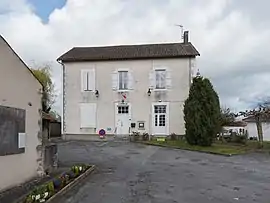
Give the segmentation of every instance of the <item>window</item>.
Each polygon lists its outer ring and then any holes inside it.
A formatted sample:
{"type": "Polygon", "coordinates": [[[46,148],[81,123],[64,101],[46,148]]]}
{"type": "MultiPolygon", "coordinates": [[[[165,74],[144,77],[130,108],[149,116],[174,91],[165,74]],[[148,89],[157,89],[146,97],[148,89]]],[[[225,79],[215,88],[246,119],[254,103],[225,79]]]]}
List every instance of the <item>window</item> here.
{"type": "Polygon", "coordinates": [[[81,73],[81,89],[83,92],[86,91],[91,91],[95,90],[95,69],[85,69],[87,70],[82,70],[81,73]]]}
{"type": "Polygon", "coordinates": [[[96,104],[94,103],[81,103],[80,106],[80,110],[81,124],[81,128],[96,128],[96,104]]]}
{"type": "Polygon", "coordinates": [[[166,70],[164,69],[160,70],[155,70],[155,76],[156,82],[155,80],[156,88],[157,89],[166,89],[166,70]]]}
{"type": "Polygon", "coordinates": [[[128,114],[129,112],[129,106],[118,106],[118,114],[128,114]]]}
{"type": "Polygon", "coordinates": [[[145,123],[143,121],[139,121],[138,123],[138,127],[140,130],[145,129],[145,123]]]}
{"type": "Polygon", "coordinates": [[[165,115],[159,115],[159,126],[165,126],[165,115]]]}
{"type": "Polygon", "coordinates": [[[128,88],[128,71],[120,71],[118,72],[119,76],[119,90],[127,90],[128,88]]]}
{"type": "Polygon", "coordinates": [[[154,112],[157,113],[166,113],[166,105],[155,105],[154,108],[154,112]]]}

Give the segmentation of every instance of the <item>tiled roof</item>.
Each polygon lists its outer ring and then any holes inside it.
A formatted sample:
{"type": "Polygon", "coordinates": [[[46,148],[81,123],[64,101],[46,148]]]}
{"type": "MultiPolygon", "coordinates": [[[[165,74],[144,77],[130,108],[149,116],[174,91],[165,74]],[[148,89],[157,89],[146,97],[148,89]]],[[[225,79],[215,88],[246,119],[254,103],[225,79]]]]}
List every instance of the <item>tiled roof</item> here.
{"type": "Polygon", "coordinates": [[[58,58],[57,60],[61,60],[63,62],[86,61],[92,61],[115,60],[126,60],[139,59],[162,58],[171,58],[190,57],[194,57],[200,55],[194,46],[189,42],[187,43],[168,43],[154,44],[132,45],[111,46],[101,47],[75,47],[58,58]]]}

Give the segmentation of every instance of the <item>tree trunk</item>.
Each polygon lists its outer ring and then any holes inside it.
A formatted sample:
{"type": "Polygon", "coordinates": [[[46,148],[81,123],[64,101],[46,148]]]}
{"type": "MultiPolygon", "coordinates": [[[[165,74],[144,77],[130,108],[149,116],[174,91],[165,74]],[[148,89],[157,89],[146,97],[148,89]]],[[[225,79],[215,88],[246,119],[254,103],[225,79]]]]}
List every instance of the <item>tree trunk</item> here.
{"type": "Polygon", "coordinates": [[[263,148],[263,136],[262,123],[260,119],[260,118],[259,114],[258,116],[255,116],[257,129],[258,136],[259,142],[259,148],[263,148]]]}

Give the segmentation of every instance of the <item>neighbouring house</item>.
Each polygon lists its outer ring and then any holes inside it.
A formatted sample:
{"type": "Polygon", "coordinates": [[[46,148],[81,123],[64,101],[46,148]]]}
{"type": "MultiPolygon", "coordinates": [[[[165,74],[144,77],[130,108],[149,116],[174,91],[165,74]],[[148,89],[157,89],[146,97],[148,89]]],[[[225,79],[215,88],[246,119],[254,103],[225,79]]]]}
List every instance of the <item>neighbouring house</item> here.
{"type": "Polygon", "coordinates": [[[196,49],[188,39],[188,31],[184,31],[184,43],[169,43],[113,46],[97,47],[75,47],[58,58],[57,60],[63,67],[63,130],[63,139],[90,139],[91,135],[96,135],[100,130],[105,131],[107,135],[114,135],[118,136],[127,135],[134,131],[138,132],[146,132],[152,135],[165,136],[171,133],[184,134],[185,130],[183,114],[183,106],[184,102],[188,96],[192,78],[195,71],[196,57],[200,55],[196,49]]]}
{"type": "MultiPolygon", "coordinates": [[[[254,116],[250,116],[242,120],[245,121],[247,124],[247,128],[249,136],[250,137],[257,137],[258,140],[258,136],[256,122],[254,116]]],[[[270,141],[270,117],[266,118],[264,118],[262,119],[262,123],[263,137],[264,141],[270,141]]]]}
{"type": "Polygon", "coordinates": [[[41,100],[43,87],[42,85],[27,66],[11,47],[4,38],[0,35],[0,172],[0,191],[22,183],[34,177],[43,173],[41,153],[41,138],[42,130],[41,107],[42,109],[41,100]]]}
{"type": "Polygon", "coordinates": [[[236,132],[238,134],[245,134],[247,130],[247,123],[243,121],[237,121],[230,123],[225,126],[223,126],[223,133],[224,135],[228,135],[233,132],[236,132]]]}

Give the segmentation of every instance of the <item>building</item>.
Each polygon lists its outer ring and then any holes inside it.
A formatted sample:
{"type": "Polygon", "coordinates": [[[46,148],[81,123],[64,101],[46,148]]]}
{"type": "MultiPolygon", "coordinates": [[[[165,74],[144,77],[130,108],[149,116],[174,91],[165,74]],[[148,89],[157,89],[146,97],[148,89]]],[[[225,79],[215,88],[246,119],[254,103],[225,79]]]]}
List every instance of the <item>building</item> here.
{"type": "Polygon", "coordinates": [[[233,122],[228,124],[222,127],[223,129],[223,133],[224,135],[228,135],[232,133],[233,132],[234,132],[240,135],[244,135],[246,133],[247,129],[247,123],[243,121],[235,121],[233,122]]]}
{"type": "Polygon", "coordinates": [[[42,130],[41,108],[42,86],[41,84],[26,65],[14,51],[4,38],[0,35],[0,164],[0,191],[24,182],[42,173],[43,173],[41,154],[41,142],[39,138],[41,134],[42,130]]]}
{"type": "MultiPolygon", "coordinates": [[[[250,116],[242,120],[244,121],[248,124],[247,125],[246,129],[247,127],[249,137],[256,137],[258,140],[258,135],[256,123],[254,116],[250,116]]],[[[270,141],[270,117],[266,117],[268,118],[263,118],[262,121],[263,140],[266,141],[270,141]]]]}
{"type": "Polygon", "coordinates": [[[146,132],[153,135],[164,136],[172,133],[181,134],[185,133],[183,114],[183,105],[185,100],[188,96],[190,85],[196,62],[196,58],[199,54],[195,47],[188,41],[188,32],[185,30],[183,43],[170,43],[114,46],[100,47],[75,47],[58,58],[57,61],[63,65],[63,137],[66,139],[90,139],[91,135],[97,135],[101,129],[105,130],[106,134],[111,135],[115,134],[116,136],[127,135],[133,131],[146,132]]]}

